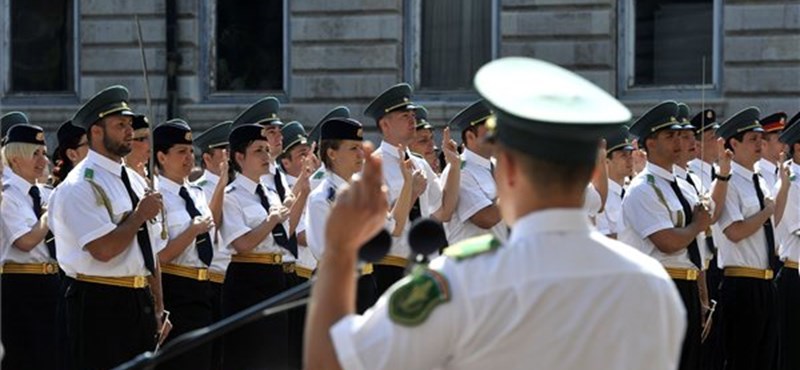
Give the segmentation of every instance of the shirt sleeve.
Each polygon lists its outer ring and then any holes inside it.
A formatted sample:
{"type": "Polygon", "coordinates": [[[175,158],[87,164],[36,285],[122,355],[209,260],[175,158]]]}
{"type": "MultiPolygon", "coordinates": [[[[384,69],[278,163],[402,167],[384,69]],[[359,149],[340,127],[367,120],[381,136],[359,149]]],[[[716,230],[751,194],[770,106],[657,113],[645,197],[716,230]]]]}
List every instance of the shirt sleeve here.
{"type": "Polygon", "coordinates": [[[309,248],[316,259],[321,261],[325,246],[325,242],[324,237],[326,229],[326,223],[330,210],[330,206],[326,200],[319,197],[313,197],[308,201],[306,212],[308,222],[306,226],[306,240],[309,248]]]}
{"type": "MultiPolygon", "coordinates": [[[[432,169],[425,159],[420,159],[415,162],[415,165],[423,171],[427,179],[427,186],[426,190],[423,194],[423,196],[427,197],[427,211],[428,215],[432,214],[439,210],[442,206],[443,195],[444,177],[440,178],[432,169]]],[[[447,173],[443,171],[443,175],[447,173]]],[[[450,170],[446,168],[445,171],[450,170]]]]}
{"type": "Polygon", "coordinates": [[[456,209],[456,212],[460,220],[466,221],[476,213],[484,208],[493,204],[491,199],[488,198],[480,189],[479,185],[473,177],[462,173],[461,182],[459,192],[459,198],[456,209]]]}
{"type": "Polygon", "coordinates": [[[81,248],[85,248],[87,244],[115,230],[117,226],[110,217],[108,211],[102,203],[97,201],[97,196],[92,189],[90,184],[86,182],[82,182],[68,188],[59,190],[68,192],[60,195],[60,204],[62,207],[55,208],[56,215],[60,220],[59,224],[63,225],[67,229],[75,236],[81,248]],[[63,207],[66,200],[81,200],[70,202],[68,207],[63,207]]]}
{"type": "Polygon", "coordinates": [[[718,223],[720,230],[724,232],[725,229],[736,222],[745,220],[741,210],[741,204],[738,191],[733,184],[729,184],[724,206],[721,213],[718,223]]]}
{"type": "Polygon", "coordinates": [[[374,307],[361,316],[353,315],[346,316],[331,328],[330,333],[339,362],[344,369],[362,370],[360,369],[431,369],[443,367],[455,351],[456,343],[460,342],[460,329],[466,321],[466,305],[469,299],[450,281],[451,300],[434,308],[429,317],[417,326],[406,326],[393,322],[389,315],[389,294],[382,296],[374,307]]]}
{"type": "Polygon", "coordinates": [[[664,203],[659,199],[651,185],[642,182],[641,185],[630,190],[623,201],[622,206],[626,225],[632,228],[641,239],[646,238],[659,231],[675,227],[672,221],[670,211],[664,203]]]}
{"type": "Polygon", "coordinates": [[[1,204],[2,214],[4,221],[4,234],[7,235],[8,244],[13,245],[17,239],[28,233],[36,223],[36,219],[32,209],[30,211],[23,209],[24,204],[14,197],[10,196],[6,196],[1,204]]]}
{"type": "Polygon", "coordinates": [[[588,212],[589,216],[593,217],[597,215],[602,207],[602,198],[593,185],[590,183],[586,190],[584,201],[584,209],[588,212]]]}
{"type": "Polygon", "coordinates": [[[238,238],[250,231],[247,225],[245,215],[239,201],[236,197],[229,194],[226,194],[223,201],[223,222],[220,231],[223,239],[229,243],[231,243],[238,238]]]}

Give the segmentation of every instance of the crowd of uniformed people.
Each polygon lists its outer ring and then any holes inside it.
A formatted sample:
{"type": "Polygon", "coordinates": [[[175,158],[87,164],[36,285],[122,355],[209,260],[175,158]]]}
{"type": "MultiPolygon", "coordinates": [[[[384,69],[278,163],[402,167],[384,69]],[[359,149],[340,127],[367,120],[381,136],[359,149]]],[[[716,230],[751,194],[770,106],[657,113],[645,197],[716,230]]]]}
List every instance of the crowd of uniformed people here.
{"type": "Polygon", "coordinates": [[[43,129],[21,112],[2,114],[2,186],[0,243],[3,369],[109,369],[192,330],[204,327],[320,275],[310,306],[268,316],[162,364],[158,369],[301,369],[305,342],[305,365],[314,368],[329,361],[346,368],[485,368],[493,363],[506,368],[725,369],[800,369],[800,274],[800,182],[800,114],[762,112],[754,106],[719,118],[714,110],[673,101],[662,101],[634,120],[620,103],[567,71],[531,60],[498,60],[477,74],[475,85],[482,97],[445,122],[432,123],[406,83],[389,87],[366,107],[364,124],[351,117],[348,107],[335,107],[315,124],[285,120],[276,97],[261,98],[236,116],[198,133],[182,118],[152,123],[128,102],[128,89],[111,85],[88,100],[58,128],[56,149],[46,147],[43,129]],[[413,254],[406,237],[415,220],[425,218],[442,222],[450,246],[426,268],[409,269],[413,254]],[[335,284],[338,265],[349,266],[343,245],[362,244],[361,229],[384,228],[391,236],[391,249],[382,259],[343,276],[354,284],[335,284]],[[555,99],[544,80],[559,79],[579,92],[557,91],[555,99]],[[366,145],[364,132],[377,129],[381,142],[366,145]],[[535,83],[529,92],[514,88],[528,77],[535,83]],[[381,207],[356,207],[371,202],[381,207]]]}

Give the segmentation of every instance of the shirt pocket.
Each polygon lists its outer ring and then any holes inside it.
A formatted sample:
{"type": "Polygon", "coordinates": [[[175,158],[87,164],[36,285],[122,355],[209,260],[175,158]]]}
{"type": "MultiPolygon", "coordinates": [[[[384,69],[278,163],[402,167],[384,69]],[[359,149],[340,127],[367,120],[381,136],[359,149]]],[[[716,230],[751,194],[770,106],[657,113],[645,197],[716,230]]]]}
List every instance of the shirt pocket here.
{"type": "Polygon", "coordinates": [[[759,200],[755,195],[750,197],[743,197],[742,202],[742,215],[746,218],[750,217],[762,210],[759,200]]]}
{"type": "MultiPolygon", "coordinates": [[[[111,209],[106,211],[109,211],[111,215],[113,223],[118,225],[124,221],[128,217],[132,211],[130,200],[126,198],[117,197],[110,199],[110,203],[111,209]]],[[[105,204],[103,207],[106,208],[105,204]]]]}
{"type": "Polygon", "coordinates": [[[167,213],[166,218],[166,223],[169,233],[170,239],[174,238],[186,230],[190,225],[192,220],[189,215],[186,211],[175,211],[167,213]]]}

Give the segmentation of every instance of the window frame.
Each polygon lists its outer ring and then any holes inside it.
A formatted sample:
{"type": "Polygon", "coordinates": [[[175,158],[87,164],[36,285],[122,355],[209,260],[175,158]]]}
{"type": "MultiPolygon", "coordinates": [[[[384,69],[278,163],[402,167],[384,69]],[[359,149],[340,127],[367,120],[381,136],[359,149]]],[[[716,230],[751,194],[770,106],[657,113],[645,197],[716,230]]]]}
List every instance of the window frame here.
{"type": "Polygon", "coordinates": [[[218,104],[248,104],[264,96],[274,96],[282,103],[288,102],[291,93],[290,82],[291,41],[289,0],[282,0],[283,40],[283,66],[283,88],[279,90],[247,91],[215,91],[212,87],[212,80],[216,62],[216,49],[211,45],[216,45],[216,13],[218,0],[200,1],[199,6],[198,18],[200,31],[198,36],[199,48],[198,74],[201,103],[218,104]]]}
{"type": "Polygon", "coordinates": [[[618,43],[620,49],[617,54],[617,95],[620,100],[642,100],[673,99],[684,100],[721,98],[723,79],[722,66],[723,8],[722,0],[712,0],[712,14],[713,18],[712,33],[712,49],[711,64],[711,76],[706,76],[706,84],[649,86],[645,87],[629,86],[628,81],[634,79],[635,39],[636,22],[634,14],[636,0],[624,0],[619,2],[617,17],[618,43]]]}
{"type": "Polygon", "coordinates": [[[80,102],[80,87],[81,83],[80,64],[80,0],[72,0],[72,28],[72,86],[62,92],[13,92],[9,91],[11,76],[11,14],[11,0],[0,0],[0,49],[0,104],[9,105],[65,105],[76,104],[80,102]]]}
{"type": "MultiPolygon", "coordinates": [[[[421,21],[421,0],[403,0],[403,79],[414,87],[414,98],[418,101],[459,102],[470,102],[476,100],[480,97],[472,86],[465,90],[442,90],[420,89],[419,84],[420,73],[421,21]]],[[[491,43],[490,60],[496,60],[499,56],[501,35],[500,24],[500,0],[491,0],[491,43]]]]}

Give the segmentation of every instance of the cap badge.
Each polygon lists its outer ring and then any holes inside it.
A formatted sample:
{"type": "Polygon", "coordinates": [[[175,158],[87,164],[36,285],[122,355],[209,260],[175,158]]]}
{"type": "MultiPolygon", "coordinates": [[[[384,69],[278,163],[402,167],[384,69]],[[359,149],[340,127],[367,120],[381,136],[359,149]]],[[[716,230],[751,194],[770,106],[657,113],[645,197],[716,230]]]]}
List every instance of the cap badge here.
{"type": "Polygon", "coordinates": [[[37,132],[35,139],[38,141],[44,141],[44,133],[42,132],[37,132]]]}

